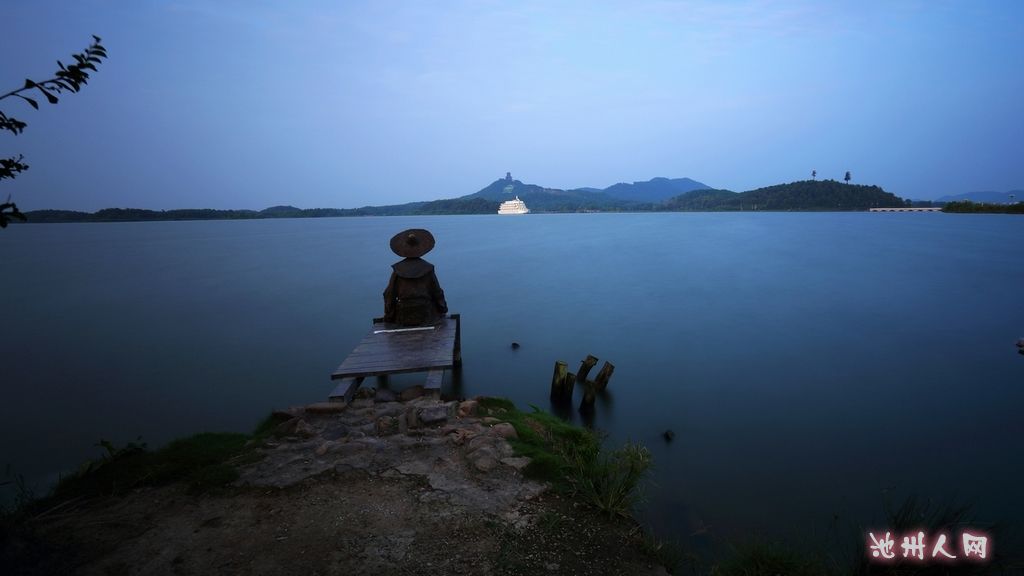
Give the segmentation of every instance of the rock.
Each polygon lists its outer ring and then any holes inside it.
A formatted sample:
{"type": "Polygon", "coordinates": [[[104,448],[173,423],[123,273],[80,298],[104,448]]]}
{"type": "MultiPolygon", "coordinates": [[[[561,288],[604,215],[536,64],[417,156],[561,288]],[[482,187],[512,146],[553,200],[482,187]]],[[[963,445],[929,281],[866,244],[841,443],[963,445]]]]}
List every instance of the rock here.
{"type": "Polygon", "coordinates": [[[367,399],[374,398],[376,392],[374,388],[370,387],[360,387],[356,393],[356,398],[363,399],[367,399]]]}
{"type": "Polygon", "coordinates": [[[420,408],[417,412],[417,417],[420,422],[425,425],[437,425],[445,423],[449,416],[449,409],[447,405],[439,405],[420,408]]]}
{"type": "Polygon", "coordinates": [[[376,424],[376,432],[378,436],[389,436],[399,432],[398,419],[390,416],[384,416],[377,419],[376,424]]]}
{"type": "Polygon", "coordinates": [[[517,342],[513,341],[511,344],[511,348],[514,350],[516,350],[520,348],[520,344],[517,342]]]}
{"type": "Polygon", "coordinates": [[[414,408],[410,408],[406,410],[403,418],[406,422],[408,429],[412,429],[416,428],[419,424],[417,417],[417,410],[414,408]]]}
{"type": "Polygon", "coordinates": [[[485,424],[491,425],[496,424],[501,422],[502,421],[497,418],[496,418],[488,416],[481,419],[481,421],[485,424]]]}
{"type": "Polygon", "coordinates": [[[674,431],[670,430],[672,429],[668,429],[664,431],[662,435],[666,442],[670,442],[674,439],[675,435],[674,431]]]}
{"type": "Polygon", "coordinates": [[[1024,338],[1020,338],[1016,343],[1016,346],[1019,348],[1024,349],[1024,338]]]}
{"type": "Polygon", "coordinates": [[[467,453],[473,452],[482,447],[488,445],[493,445],[493,439],[488,437],[485,435],[479,435],[467,438],[466,447],[467,453]]]}
{"type": "Polygon", "coordinates": [[[461,418],[474,415],[477,413],[478,407],[478,402],[474,400],[468,400],[460,403],[458,409],[458,417],[461,418]]]}
{"type": "Polygon", "coordinates": [[[280,436],[286,436],[294,433],[296,426],[301,419],[295,418],[291,418],[291,419],[281,423],[276,426],[273,431],[274,434],[280,436]]]}
{"type": "Polygon", "coordinates": [[[336,422],[331,422],[325,430],[320,433],[320,436],[327,440],[337,440],[345,437],[348,433],[348,428],[343,424],[336,422]]]}
{"type": "Polygon", "coordinates": [[[391,416],[395,417],[404,414],[406,407],[402,404],[396,401],[381,403],[376,405],[375,416],[391,416]]]}
{"type": "Polygon", "coordinates": [[[491,428],[492,431],[503,438],[510,439],[518,438],[518,435],[514,427],[509,422],[495,424],[491,428]]]}
{"type": "Polygon", "coordinates": [[[454,431],[451,435],[452,442],[456,445],[460,446],[464,444],[468,438],[474,437],[474,433],[468,430],[463,429],[459,429],[454,431]]]}
{"type": "Polygon", "coordinates": [[[323,456],[335,446],[336,442],[332,441],[328,441],[321,444],[316,448],[315,453],[318,456],[323,456]]]}
{"type": "Polygon", "coordinates": [[[476,469],[482,472],[488,472],[500,466],[497,454],[492,447],[488,445],[484,445],[475,450],[466,456],[476,469]]]}
{"type": "Polygon", "coordinates": [[[292,408],[285,410],[275,410],[271,412],[271,418],[276,421],[283,422],[301,415],[302,408],[292,408]]]}
{"type": "Polygon", "coordinates": [[[388,389],[384,388],[378,388],[374,397],[374,403],[396,402],[397,397],[394,392],[388,389]]]}
{"type": "Polygon", "coordinates": [[[309,438],[313,437],[317,435],[317,431],[309,424],[303,420],[299,419],[294,428],[294,433],[300,436],[304,437],[309,438]]]}
{"type": "Polygon", "coordinates": [[[509,457],[501,458],[500,462],[517,470],[521,471],[532,461],[531,458],[523,456],[524,457],[509,457]]]}
{"type": "Polygon", "coordinates": [[[400,401],[406,402],[423,396],[424,392],[424,387],[421,385],[416,385],[402,391],[399,395],[400,401]]]}
{"type": "Polygon", "coordinates": [[[345,410],[348,406],[343,402],[324,402],[320,403],[316,403],[305,406],[305,411],[314,414],[326,414],[339,413],[345,410]]]}

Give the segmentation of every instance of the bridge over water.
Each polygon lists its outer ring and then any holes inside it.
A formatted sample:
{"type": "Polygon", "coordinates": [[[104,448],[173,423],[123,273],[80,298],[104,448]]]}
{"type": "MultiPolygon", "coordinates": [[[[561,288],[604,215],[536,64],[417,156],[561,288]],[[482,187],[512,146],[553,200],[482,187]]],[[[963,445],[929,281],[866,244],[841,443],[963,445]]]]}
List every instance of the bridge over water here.
{"type": "Polygon", "coordinates": [[[896,208],[870,208],[869,212],[940,212],[943,208],[933,207],[900,207],[896,208]]]}

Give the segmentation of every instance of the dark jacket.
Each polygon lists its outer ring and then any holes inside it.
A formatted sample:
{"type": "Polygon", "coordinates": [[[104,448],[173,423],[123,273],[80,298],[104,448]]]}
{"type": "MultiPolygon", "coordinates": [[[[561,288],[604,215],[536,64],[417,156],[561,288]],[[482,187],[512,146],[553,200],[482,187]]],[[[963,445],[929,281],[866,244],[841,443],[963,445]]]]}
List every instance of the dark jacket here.
{"type": "Polygon", "coordinates": [[[384,292],[385,310],[384,318],[385,322],[401,324],[407,326],[428,325],[436,322],[447,313],[448,309],[445,298],[434,271],[434,266],[421,258],[407,258],[392,265],[393,271],[387,287],[384,292]]]}

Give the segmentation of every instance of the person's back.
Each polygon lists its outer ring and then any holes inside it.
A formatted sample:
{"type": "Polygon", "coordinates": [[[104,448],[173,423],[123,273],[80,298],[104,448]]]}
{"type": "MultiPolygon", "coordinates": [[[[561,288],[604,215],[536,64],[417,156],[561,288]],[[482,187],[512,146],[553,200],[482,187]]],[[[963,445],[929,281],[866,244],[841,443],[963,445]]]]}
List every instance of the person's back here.
{"type": "Polygon", "coordinates": [[[393,251],[405,259],[392,265],[393,271],[388,285],[384,292],[385,308],[384,318],[385,322],[411,326],[427,325],[435,323],[447,313],[447,305],[432,264],[420,258],[434,247],[434,239],[430,232],[424,229],[410,229],[397,234],[391,239],[390,246],[393,251]]]}

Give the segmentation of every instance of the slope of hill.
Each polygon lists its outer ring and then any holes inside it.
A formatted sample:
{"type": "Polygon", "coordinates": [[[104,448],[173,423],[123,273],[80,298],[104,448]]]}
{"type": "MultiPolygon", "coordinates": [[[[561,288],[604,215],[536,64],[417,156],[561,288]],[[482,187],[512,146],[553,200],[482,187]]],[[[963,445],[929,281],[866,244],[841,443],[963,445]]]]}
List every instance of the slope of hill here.
{"type": "Polygon", "coordinates": [[[694,190],[711,189],[707,185],[689,178],[678,178],[672,179],[661,177],[657,177],[647,181],[628,183],[619,183],[604,189],[603,192],[610,197],[639,202],[649,202],[658,203],[694,190]]]}
{"type": "MultiPolygon", "coordinates": [[[[648,203],[636,202],[612,197],[602,191],[592,191],[593,189],[578,189],[566,190],[542,187],[506,177],[507,178],[497,180],[475,193],[455,199],[461,201],[482,199],[500,203],[517,197],[524,201],[532,212],[573,212],[589,210],[617,211],[622,210],[648,210],[652,208],[648,203]]],[[[493,211],[497,212],[497,203],[493,211]]]]}
{"type": "Polygon", "coordinates": [[[978,191],[959,194],[942,196],[935,201],[939,202],[961,202],[966,201],[978,203],[1005,204],[1018,201],[1024,201],[1024,190],[1012,190],[1007,192],[985,191],[978,191]],[[1013,199],[1009,198],[1012,194],[1013,199]]]}
{"type": "Polygon", "coordinates": [[[719,190],[697,190],[673,198],[664,204],[664,209],[682,211],[705,211],[760,210],[776,211],[789,210],[803,211],[866,210],[873,207],[900,207],[905,205],[905,201],[877,186],[851,185],[832,180],[816,181],[807,180],[761,188],[741,193],[719,190]]]}
{"type": "Polygon", "coordinates": [[[689,211],[790,210],[805,211],[864,210],[874,207],[901,207],[906,202],[876,186],[851,185],[831,180],[794,182],[738,193],[726,190],[717,190],[687,178],[674,179],[656,178],[646,182],[614,185],[604,190],[585,188],[563,190],[522,183],[509,177],[495,181],[473,194],[455,198],[346,209],[326,208],[302,209],[292,206],[275,206],[260,211],[250,210],[180,209],[162,211],[128,208],[108,208],[92,213],[58,210],[44,210],[25,212],[30,222],[87,222],[288,218],[460,214],[496,214],[500,202],[519,196],[533,212],[630,211],[689,211]],[[621,197],[654,198],[670,189],[689,189],[664,201],[628,199],[621,197]]]}

